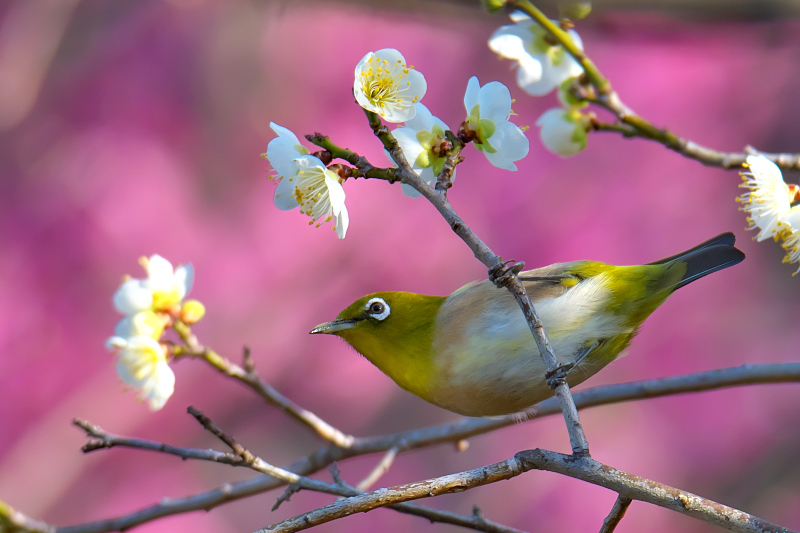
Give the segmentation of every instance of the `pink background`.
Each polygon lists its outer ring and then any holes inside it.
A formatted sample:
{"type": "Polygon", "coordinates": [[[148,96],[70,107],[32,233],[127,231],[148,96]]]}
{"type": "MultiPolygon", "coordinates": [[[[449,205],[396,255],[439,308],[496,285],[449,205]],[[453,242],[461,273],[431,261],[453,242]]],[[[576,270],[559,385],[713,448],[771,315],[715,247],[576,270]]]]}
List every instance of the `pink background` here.
{"type": "MultiPolygon", "coordinates": [[[[299,213],[274,208],[265,152],[272,120],[300,134],[318,131],[384,165],[382,152],[350,94],[353,68],[366,51],[395,47],[428,79],[427,107],[455,129],[463,118],[462,95],[470,76],[509,84],[520,124],[532,125],[557,99],[527,97],[513,85],[513,73],[486,48],[486,39],[508,19],[450,5],[430,13],[380,11],[349,4],[191,0],[121,2],[90,0],[70,10],[71,2],[7,3],[0,7],[0,70],[7,83],[0,96],[0,455],[0,499],[37,518],[61,525],[106,518],[252,476],[247,470],[128,450],[100,451],[84,456],[79,449],[86,439],[69,422],[78,415],[112,432],[187,446],[223,448],[184,412],[192,403],[268,461],[284,465],[321,446],[315,436],[198,361],[176,363],[177,391],[163,410],[154,414],[121,387],[104,344],[118,318],[109,301],[123,274],[142,275],[136,258],[155,253],[196,268],[194,295],[209,311],[196,330],[202,341],[235,361],[249,344],[260,373],[283,393],[348,433],[368,435],[426,426],[457,418],[406,393],[336,338],[306,334],[363,294],[383,289],[445,294],[486,272],[426,201],[402,197],[398,185],[359,180],[345,184],[352,227],[341,242],[327,225],[313,230],[299,213]]],[[[680,291],[650,319],[626,356],[589,381],[588,385],[643,379],[750,363],[796,360],[800,286],[775,243],[754,243],[733,200],[739,193],[737,172],[704,167],[651,142],[592,133],[586,151],[566,160],[545,151],[533,126],[530,153],[515,174],[493,168],[470,146],[450,197],[456,209],[497,253],[535,266],[584,258],[623,264],[649,262],[733,229],[748,260],[680,291]]],[[[767,151],[799,151],[797,22],[699,23],[652,14],[605,13],[577,26],[588,52],[633,110],[701,144],[736,152],[749,143],[767,151]]],[[[621,469],[694,492],[796,529],[800,527],[800,386],[771,384],[589,409],[581,413],[594,458],[621,469]]],[[[554,474],[532,472],[510,481],[422,503],[469,514],[474,503],[492,520],[530,531],[595,531],[615,500],[613,492],[554,474]]],[[[531,447],[569,450],[562,419],[551,417],[472,439],[466,453],[443,446],[402,455],[380,484],[387,486],[482,466],[531,447]]],[[[270,514],[278,490],[218,508],[154,521],[136,531],[248,532],[332,501],[332,497],[303,492],[270,514]]],[[[456,531],[386,509],[326,524],[319,531],[456,531]]],[[[712,526],[636,501],[617,531],[717,531],[712,526]]],[[[354,484],[379,460],[368,456],[340,464],[345,479],[354,484]]]]}

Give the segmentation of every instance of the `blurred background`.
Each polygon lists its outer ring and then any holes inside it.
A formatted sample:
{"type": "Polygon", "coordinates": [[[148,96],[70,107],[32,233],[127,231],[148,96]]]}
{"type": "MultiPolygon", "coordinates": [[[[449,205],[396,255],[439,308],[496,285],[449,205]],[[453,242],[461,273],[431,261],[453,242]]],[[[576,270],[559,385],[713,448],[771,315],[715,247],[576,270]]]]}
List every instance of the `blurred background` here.
{"type": "MultiPolygon", "coordinates": [[[[81,416],[114,433],[203,448],[221,446],[184,413],[194,404],[268,462],[285,465],[322,445],[315,436],[199,361],[179,361],[175,396],[156,414],[123,388],[103,344],[119,318],[110,301],[124,274],[142,277],[137,258],[155,253],[197,269],[193,293],[209,310],[195,330],[203,342],[237,362],[246,343],[262,376],[286,395],[346,432],[364,436],[436,424],[457,418],[403,391],[338,339],[306,333],[364,294],[382,289],[446,294],[487,272],[425,200],[402,197],[399,185],[360,180],[345,184],[351,227],[342,242],[327,225],[314,230],[300,213],[277,211],[267,162],[259,156],[273,137],[270,120],[301,134],[320,131],[382,165],[385,159],[351,94],[353,68],[367,51],[395,47],[428,79],[427,107],[455,129],[464,118],[463,92],[471,75],[509,85],[520,124],[531,125],[557,98],[530,98],[515,86],[511,63],[494,57],[485,41],[508,17],[483,13],[472,3],[396,3],[217,0],[8,0],[0,6],[0,499],[34,517],[63,526],[110,517],[254,476],[250,471],[120,448],[82,455],[85,439],[70,421],[81,416]]],[[[449,197],[457,210],[495,252],[533,267],[584,258],[631,265],[671,255],[724,231],[735,231],[748,260],[680,291],[650,318],[628,353],[581,387],[755,363],[797,360],[800,283],[776,243],[754,243],[734,198],[740,193],[738,172],[704,167],[651,142],[592,133],[586,151],[566,160],[544,150],[534,125],[528,133],[532,148],[515,173],[495,169],[470,147],[449,197]]],[[[605,3],[577,26],[588,52],[629,106],[659,126],[716,149],[739,152],[747,143],[766,151],[800,151],[800,43],[797,4],[777,2],[605,3]]],[[[800,386],[763,385],[594,408],[581,412],[594,457],[608,464],[725,503],[794,529],[800,529],[800,386]]],[[[489,519],[530,531],[596,531],[616,498],[613,492],[554,474],[531,472],[513,480],[422,503],[467,514],[476,503],[489,519]]],[[[569,451],[563,420],[553,416],[471,439],[464,453],[446,445],[402,455],[380,483],[387,486],[474,468],[534,447],[569,451]]],[[[271,514],[278,490],[217,508],[153,521],[136,531],[248,532],[332,501],[330,496],[302,492],[271,514]]],[[[387,510],[379,510],[320,526],[321,531],[457,531],[387,510]]],[[[712,526],[635,501],[617,531],[716,531],[712,526]]],[[[345,479],[355,485],[380,458],[374,455],[339,464],[345,479]]]]}

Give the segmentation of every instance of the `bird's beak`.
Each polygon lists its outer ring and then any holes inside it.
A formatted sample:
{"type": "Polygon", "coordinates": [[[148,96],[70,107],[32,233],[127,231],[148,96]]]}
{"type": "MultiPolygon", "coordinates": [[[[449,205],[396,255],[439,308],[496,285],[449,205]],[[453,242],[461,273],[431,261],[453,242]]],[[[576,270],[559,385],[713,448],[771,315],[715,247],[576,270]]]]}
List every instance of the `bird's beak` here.
{"type": "Polygon", "coordinates": [[[354,328],[356,325],[356,321],[349,319],[337,319],[330,322],[327,322],[319,325],[310,331],[310,334],[334,334],[339,331],[354,328]]]}

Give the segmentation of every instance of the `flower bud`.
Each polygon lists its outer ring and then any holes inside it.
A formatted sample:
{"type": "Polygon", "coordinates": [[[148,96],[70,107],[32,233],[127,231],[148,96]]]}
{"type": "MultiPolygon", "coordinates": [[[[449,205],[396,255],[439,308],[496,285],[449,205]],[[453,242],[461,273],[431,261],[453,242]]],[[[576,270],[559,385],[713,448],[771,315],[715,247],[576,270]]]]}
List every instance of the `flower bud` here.
{"type": "Polygon", "coordinates": [[[502,9],[507,4],[506,0],[481,0],[481,5],[487,12],[492,13],[496,13],[502,9]]]}
{"type": "Polygon", "coordinates": [[[586,1],[566,0],[560,0],[558,3],[558,9],[561,17],[573,20],[579,20],[584,18],[590,14],[592,7],[591,2],[586,1]]]}
{"type": "Polygon", "coordinates": [[[204,305],[198,301],[193,299],[185,301],[181,308],[180,313],[180,318],[182,322],[188,325],[193,325],[203,318],[205,311],[204,305]]]}

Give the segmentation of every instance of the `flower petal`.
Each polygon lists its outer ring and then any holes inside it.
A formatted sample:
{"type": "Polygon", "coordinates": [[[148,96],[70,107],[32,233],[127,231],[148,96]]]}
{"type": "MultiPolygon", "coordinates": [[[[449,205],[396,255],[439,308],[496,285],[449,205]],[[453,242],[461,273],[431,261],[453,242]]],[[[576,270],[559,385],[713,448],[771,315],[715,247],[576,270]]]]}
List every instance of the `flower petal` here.
{"type": "Polygon", "coordinates": [[[179,287],[179,295],[181,300],[190,292],[193,285],[194,277],[194,271],[192,263],[187,263],[189,264],[179,266],[175,271],[174,276],[174,281],[179,287]]]}
{"type": "Polygon", "coordinates": [[[478,101],[480,105],[480,114],[482,119],[487,119],[497,124],[507,120],[511,110],[511,98],[509,90],[505,85],[497,81],[492,81],[481,87],[479,94],[478,101]]]}
{"type": "Polygon", "coordinates": [[[136,279],[131,279],[124,282],[115,293],[113,297],[113,302],[116,309],[124,315],[131,315],[148,309],[152,306],[153,298],[152,293],[144,280],[136,279]]]}
{"type": "Polygon", "coordinates": [[[473,75],[470,79],[465,93],[464,102],[467,113],[469,114],[474,107],[474,106],[478,104],[479,94],[480,88],[480,84],[477,77],[473,75]]]}
{"type": "MultiPolygon", "coordinates": [[[[297,183],[297,175],[293,177],[284,177],[278,184],[275,190],[274,197],[273,199],[276,206],[280,209],[285,211],[293,209],[299,206],[293,194],[296,181],[297,183]]],[[[296,162],[294,164],[296,169],[297,167],[296,162]]]]}
{"type": "Polygon", "coordinates": [[[293,176],[296,172],[296,166],[293,161],[301,154],[296,148],[297,144],[283,137],[278,137],[273,139],[269,142],[266,154],[271,166],[273,167],[279,176],[293,176]]]}
{"type": "Polygon", "coordinates": [[[339,239],[344,239],[346,235],[347,230],[349,226],[349,215],[345,205],[342,204],[340,213],[336,217],[336,229],[337,235],[339,239]]]}
{"type": "MultiPolygon", "coordinates": [[[[420,103],[415,104],[416,110],[416,115],[405,123],[406,128],[416,131],[430,131],[434,123],[434,117],[425,105],[420,103]]],[[[394,134],[399,130],[394,130],[394,134]]]]}
{"type": "Polygon", "coordinates": [[[540,134],[542,142],[547,149],[559,155],[568,156],[576,154],[584,148],[585,144],[578,143],[573,140],[575,131],[579,126],[568,120],[567,111],[561,108],[555,108],[547,111],[537,120],[536,125],[541,127],[540,134]]]}
{"type": "Polygon", "coordinates": [[[332,171],[327,171],[325,178],[333,214],[338,216],[344,207],[345,205],[345,198],[346,196],[342,186],[337,179],[331,177],[332,171]]]}
{"type": "Polygon", "coordinates": [[[488,42],[489,48],[502,57],[514,60],[519,60],[524,57],[531,57],[526,47],[532,39],[531,32],[515,24],[503,26],[494,32],[488,42]]]}
{"type": "Polygon", "coordinates": [[[518,169],[513,162],[523,158],[529,153],[529,141],[520,128],[512,123],[506,121],[498,124],[495,133],[491,138],[491,144],[496,150],[495,154],[484,150],[484,154],[490,162],[496,167],[514,171],[518,169]]]}
{"type": "Polygon", "coordinates": [[[290,130],[277,124],[273,122],[270,122],[270,127],[275,133],[279,135],[279,138],[283,138],[289,141],[293,144],[300,144],[300,142],[296,135],[290,130]]]}

